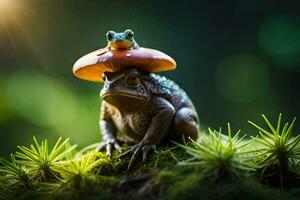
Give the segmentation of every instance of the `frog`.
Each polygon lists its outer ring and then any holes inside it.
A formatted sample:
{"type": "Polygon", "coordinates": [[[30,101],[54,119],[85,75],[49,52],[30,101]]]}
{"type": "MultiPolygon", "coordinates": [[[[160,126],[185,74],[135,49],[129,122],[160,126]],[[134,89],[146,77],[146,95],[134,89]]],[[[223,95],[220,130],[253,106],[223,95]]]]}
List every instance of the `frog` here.
{"type": "Polygon", "coordinates": [[[139,157],[145,163],[150,152],[155,151],[159,145],[169,141],[176,141],[182,143],[188,139],[196,140],[198,136],[199,120],[197,112],[191,100],[183,89],[182,89],[173,81],[163,76],[153,73],[144,71],[131,66],[116,72],[104,72],[103,77],[104,85],[100,93],[102,101],[100,109],[100,115],[99,126],[103,141],[98,148],[99,152],[105,150],[107,155],[111,156],[113,149],[119,151],[121,157],[132,154],[127,169],[131,169],[139,157]],[[128,151],[122,153],[121,145],[116,132],[121,132],[127,140],[134,144],[128,151]]]}
{"type": "Polygon", "coordinates": [[[127,29],[123,32],[117,33],[113,31],[108,31],[106,34],[106,38],[108,43],[107,45],[107,49],[112,50],[121,50],[138,49],[139,47],[139,46],[135,40],[134,37],[134,33],[131,29],[127,29]]]}

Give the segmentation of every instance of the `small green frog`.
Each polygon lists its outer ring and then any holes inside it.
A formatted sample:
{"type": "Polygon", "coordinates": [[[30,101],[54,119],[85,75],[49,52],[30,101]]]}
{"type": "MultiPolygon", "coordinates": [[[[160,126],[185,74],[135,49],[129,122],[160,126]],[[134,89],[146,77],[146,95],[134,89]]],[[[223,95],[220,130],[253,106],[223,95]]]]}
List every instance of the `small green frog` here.
{"type": "Polygon", "coordinates": [[[135,40],[134,37],[134,33],[132,30],[128,29],[123,32],[117,33],[113,31],[108,31],[106,35],[107,41],[108,41],[108,45],[107,48],[109,48],[111,50],[122,50],[135,49],[139,48],[139,46],[135,40]]]}

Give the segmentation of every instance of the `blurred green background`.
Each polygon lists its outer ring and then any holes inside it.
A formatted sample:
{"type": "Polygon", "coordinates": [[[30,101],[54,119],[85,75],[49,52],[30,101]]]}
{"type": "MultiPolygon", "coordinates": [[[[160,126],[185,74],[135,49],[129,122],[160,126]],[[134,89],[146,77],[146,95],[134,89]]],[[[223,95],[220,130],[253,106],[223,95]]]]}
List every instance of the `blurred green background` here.
{"type": "MultiPolygon", "coordinates": [[[[100,103],[99,94],[102,84],[92,83],[75,78],[72,73],[72,65],[80,56],[106,45],[105,34],[109,29],[120,32],[128,28],[132,29],[140,46],[158,49],[172,56],[178,62],[177,70],[162,73],[177,82],[190,96],[197,108],[203,129],[208,126],[213,128],[224,127],[227,121],[231,121],[233,129],[242,129],[244,133],[254,134],[254,130],[246,120],[258,121],[262,112],[275,121],[279,112],[283,113],[286,120],[299,116],[300,52],[300,1],[266,1],[262,0],[242,1],[216,1],[212,0],[200,1],[123,1],[48,0],[0,0],[0,156],[6,156],[15,150],[17,144],[27,145],[35,134],[39,139],[47,137],[52,141],[61,136],[70,138],[72,142],[83,146],[100,141],[98,126],[99,108],[100,103]]],[[[299,132],[299,122],[295,129],[299,132]]]]}

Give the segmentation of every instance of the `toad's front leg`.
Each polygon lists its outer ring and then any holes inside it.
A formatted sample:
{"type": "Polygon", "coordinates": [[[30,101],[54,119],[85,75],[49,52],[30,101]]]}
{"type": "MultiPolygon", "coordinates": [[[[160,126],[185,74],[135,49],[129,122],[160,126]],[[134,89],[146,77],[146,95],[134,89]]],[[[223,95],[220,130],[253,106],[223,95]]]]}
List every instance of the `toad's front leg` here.
{"type": "Polygon", "coordinates": [[[113,149],[117,149],[121,154],[121,147],[117,141],[116,136],[117,129],[111,118],[106,106],[105,102],[103,102],[101,106],[101,113],[100,117],[99,126],[103,141],[97,148],[98,151],[106,150],[106,154],[110,157],[113,149]]]}
{"type": "Polygon", "coordinates": [[[136,145],[128,151],[122,154],[121,156],[123,156],[129,153],[133,153],[129,163],[128,168],[129,169],[131,168],[136,158],[141,154],[142,154],[142,158],[144,163],[145,162],[147,158],[148,153],[152,150],[155,150],[156,146],[160,143],[165,136],[171,125],[175,114],[175,110],[171,103],[170,103],[166,100],[161,98],[158,98],[154,99],[155,104],[154,107],[154,113],[149,127],[143,139],[136,145]]]}
{"type": "Polygon", "coordinates": [[[112,121],[104,120],[100,120],[100,128],[103,142],[101,143],[100,144],[97,148],[98,151],[106,150],[106,154],[109,158],[111,156],[113,148],[119,151],[121,154],[121,147],[118,142],[114,133],[116,129],[112,121]]]}

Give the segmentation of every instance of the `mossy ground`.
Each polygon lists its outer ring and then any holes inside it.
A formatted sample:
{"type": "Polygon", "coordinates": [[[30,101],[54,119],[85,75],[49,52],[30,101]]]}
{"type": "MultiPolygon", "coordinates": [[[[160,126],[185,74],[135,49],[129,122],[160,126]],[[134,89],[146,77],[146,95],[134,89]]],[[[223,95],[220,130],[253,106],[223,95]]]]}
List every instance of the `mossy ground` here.
{"type": "MultiPolygon", "coordinates": [[[[225,199],[270,199],[275,200],[296,199],[300,199],[300,187],[287,187],[283,189],[279,189],[279,187],[267,185],[265,181],[259,183],[256,175],[241,177],[239,179],[229,180],[224,179],[212,182],[203,176],[202,169],[198,166],[184,166],[178,165],[178,161],[189,159],[190,155],[186,153],[184,149],[169,143],[167,146],[161,147],[150,155],[147,163],[137,162],[134,168],[129,171],[127,169],[128,159],[126,158],[121,160],[117,158],[117,152],[114,152],[113,156],[110,160],[101,153],[97,153],[98,157],[96,159],[103,159],[93,169],[92,173],[82,175],[78,174],[73,176],[67,180],[59,183],[37,183],[28,187],[20,187],[16,189],[4,191],[1,195],[3,199],[46,199],[50,200],[61,199],[83,200],[102,199],[225,199]]],[[[92,151],[85,154],[96,154],[92,151]]]]}
{"type": "MultiPolygon", "coordinates": [[[[0,157],[0,198],[5,199],[46,199],[51,200],[62,199],[69,200],[116,199],[149,200],[164,199],[168,200],[179,199],[220,199],[224,200],[235,199],[253,199],[292,200],[300,199],[300,135],[291,136],[294,120],[290,125],[286,122],[281,130],[281,113],[278,118],[276,129],[263,114],[264,119],[270,130],[266,130],[251,122],[259,131],[259,137],[254,137],[250,140],[244,136],[240,137],[239,130],[233,137],[229,122],[226,136],[220,131],[210,130],[208,134],[199,132],[199,141],[191,140],[184,144],[168,143],[161,144],[157,150],[150,154],[146,163],[137,160],[131,169],[127,169],[131,155],[120,159],[118,151],[113,151],[112,157],[108,158],[103,152],[97,152],[94,144],[78,152],[75,150],[76,145],[70,145],[67,139],[62,141],[60,137],[50,151],[47,139],[39,143],[34,136],[34,143],[28,147],[18,145],[18,151],[11,155],[10,162],[0,157]]],[[[128,146],[123,144],[124,151],[128,150],[128,146]]]]}

